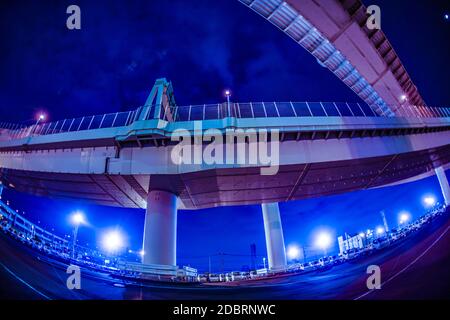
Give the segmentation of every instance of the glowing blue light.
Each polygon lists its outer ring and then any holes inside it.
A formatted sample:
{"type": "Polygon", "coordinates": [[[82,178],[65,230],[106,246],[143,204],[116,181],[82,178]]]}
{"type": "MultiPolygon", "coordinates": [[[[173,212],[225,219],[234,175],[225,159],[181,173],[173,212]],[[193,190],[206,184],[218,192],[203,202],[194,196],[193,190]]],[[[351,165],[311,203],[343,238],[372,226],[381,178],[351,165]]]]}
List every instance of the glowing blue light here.
{"type": "Polygon", "coordinates": [[[104,235],[102,243],[105,250],[109,252],[115,252],[124,246],[124,244],[123,235],[118,231],[114,230],[109,232],[104,235]]]}
{"type": "Polygon", "coordinates": [[[296,245],[289,245],[286,252],[289,259],[292,260],[298,259],[300,256],[300,250],[298,246],[296,245]]]}
{"type": "Polygon", "coordinates": [[[329,233],[321,232],[317,237],[316,242],[316,246],[322,249],[326,249],[327,248],[331,245],[332,239],[330,234],[329,233]]]}
{"type": "Polygon", "coordinates": [[[404,211],[400,213],[399,220],[400,224],[407,223],[405,222],[409,221],[411,216],[409,212],[404,211]]]}
{"type": "Polygon", "coordinates": [[[436,203],[436,198],[433,196],[427,196],[423,198],[423,203],[424,203],[426,207],[431,207],[435,205],[436,203]]]}
{"type": "Polygon", "coordinates": [[[85,223],[85,221],[84,214],[82,212],[78,211],[72,215],[72,220],[73,224],[78,225],[85,223]]]}

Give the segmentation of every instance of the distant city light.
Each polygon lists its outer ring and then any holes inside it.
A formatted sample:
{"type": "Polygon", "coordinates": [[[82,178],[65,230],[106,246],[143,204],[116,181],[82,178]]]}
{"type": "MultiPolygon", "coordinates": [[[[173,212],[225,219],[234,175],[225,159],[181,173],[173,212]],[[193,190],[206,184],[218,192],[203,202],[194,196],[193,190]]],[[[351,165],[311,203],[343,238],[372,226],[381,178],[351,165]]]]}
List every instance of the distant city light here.
{"type": "Polygon", "coordinates": [[[411,214],[410,216],[409,212],[403,211],[405,212],[401,212],[400,215],[399,220],[400,224],[406,223],[406,222],[410,220],[411,214]]]}
{"type": "Polygon", "coordinates": [[[226,90],[225,91],[225,96],[229,97],[231,94],[230,90],[228,89],[226,90]]]}
{"type": "Polygon", "coordinates": [[[316,242],[316,246],[320,248],[325,250],[326,249],[331,245],[332,239],[330,234],[325,232],[321,232],[317,237],[316,242]]]}
{"type": "Polygon", "coordinates": [[[300,256],[300,248],[296,245],[289,245],[287,249],[287,253],[288,259],[293,260],[298,259],[300,256]]]}
{"type": "Polygon", "coordinates": [[[72,215],[72,223],[76,225],[79,225],[85,223],[85,221],[84,214],[82,212],[78,211],[72,215]]]}
{"type": "Polygon", "coordinates": [[[382,227],[377,227],[376,232],[379,236],[380,235],[384,233],[385,231],[386,230],[382,227]]]}
{"type": "Polygon", "coordinates": [[[144,250],[140,250],[139,253],[139,255],[143,257],[145,255],[145,251],[144,250]]]}
{"type": "Polygon", "coordinates": [[[424,203],[426,207],[431,207],[435,205],[436,203],[436,198],[433,196],[427,196],[423,198],[423,203],[424,203]]]}
{"type": "Polygon", "coordinates": [[[445,14],[444,16],[445,20],[449,20],[449,14],[445,14]]]}
{"type": "Polygon", "coordinates": [[[45,119],[45,115],[44,114],[40,114],[39,116],[39,120],[41,120],[41,121],[45,119]]]}
{"type": "Polygon", "coordinates": [[[118,251],[118,250],[124,246],[124,244],[123,235],[118,231],[114,230],[107,233],[103,236],[102,244],[105,250],[111,253],[118,251]]]}
{"type": "Polygon", "coordinates": [[[365,236],[365,233],[361,232],[360,234],[359,232],[359,236],[362,238],[366,237],[365,236]]]}

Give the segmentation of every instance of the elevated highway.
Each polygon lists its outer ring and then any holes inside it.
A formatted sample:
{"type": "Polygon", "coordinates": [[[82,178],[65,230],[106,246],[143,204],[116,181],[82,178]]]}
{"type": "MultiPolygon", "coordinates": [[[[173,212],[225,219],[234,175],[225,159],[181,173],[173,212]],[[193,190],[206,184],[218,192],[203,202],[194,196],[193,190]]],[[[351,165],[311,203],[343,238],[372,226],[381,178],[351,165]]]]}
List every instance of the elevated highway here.
{"type": "Polygon", "coordinates": [[[73,119],[0,130],[0,180],[2,185],[20,191],[48,197],[81,199],[103,205],[146,209],[144,244],[144,263],[176,265],[176,233],[177,209],[195,209],[229,205],[262,204],[270,268],[282,269],[286,262],[280,214],[277,202],[294,200],[378,187],[410,181],[437,173],[447,204],[450,198],[445,169],[449,166],[450,152],[450,125],[447,108],[437,108],[427,117],[392,117],[380,116],[367,107],[359,104],[292,102],[227,103],[211,105],[181,107],[174,105],[170,83],[163,79],[158,79],[145,105],[134,111],[73,119]],[[187,149],[179,149],[184,142],[187,149]],[[204,155],[211,157],[208,163],[204,155]]]}
{"type": "MultiPolygon", "coordinates": [[[[195,209],[226,205],[234,205],[279,202],[377,187],[429,173],[437,166],[446,166],[449,161],[449,133],[448,118],[330,117],[227,118],[207,120],[170,122],[158,119],[135,121],[126,126],[39,135],[0,142],[0,161],[3,184],[12,186],[19,191],[45,196],[83,199],[104,205],[141,208],[146,208],[146,197],[149,190],[154,189],[166,190],[178,195],[180,208],[195,209]],[[182,129],[191,135],[189,139],[206,138],[213,128],[226,139],[227,132],[235,130],[237,139],[244,140],[245,160],[242,164],[237,162],[238,142],[233,146],[235,152],[232,163],[193,163],[193,153],[190,163],[175,164],[171,158],[178,143],[175,138],[179,136],[182,129]],[[279,166],[277,174],[261,175],[261,164],[249,162],[251,129],[260,129],[277,130],[279,139],[279,159],[271,165],[279,166]]],[[[200,154],[205,154],[210,143],[204,140],[200,154]]],[[[221,143],[220,148],[226,154],[226,145],[221,143]]],[[[276,150],[270,142],[267,151],[276,150]]]]}
{"type": "Polygon", "coordinates": [[[244,4],[278,28],[315,57],[319,63],[331,71],[379,114],[388,116],[399,115],[409,111],[409,105],[417,106],[418,114],[425,114],[429,112],[426,104],[391,44],[382,30],[369,28],[367,22],[372,11],[368,11],[360,0],[239,0],[244,4]]]}

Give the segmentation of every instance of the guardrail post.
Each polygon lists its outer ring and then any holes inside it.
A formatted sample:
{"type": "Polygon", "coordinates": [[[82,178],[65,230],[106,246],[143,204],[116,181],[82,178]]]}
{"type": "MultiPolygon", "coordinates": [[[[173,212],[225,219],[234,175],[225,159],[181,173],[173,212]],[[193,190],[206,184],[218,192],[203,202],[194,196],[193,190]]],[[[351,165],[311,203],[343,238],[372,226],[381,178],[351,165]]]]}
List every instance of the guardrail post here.
{"type": "Polygon", "coordinates": [[[99,128],[101,128],[104,121],[106,115],[104,114],[100,123],[99,128]]]}
{"type": "Polygon", "coordinates": [[[309,102],[305,102],[309,112],[312,118],[313,116],[314,118],[314,116],[308,103],[309,102]]]}
{"type": "Polygon", "coordinates": [[[319,102],[319,104],[320,104],[322,109],[324,112],[326,117],[328,117],[328,114],[325,109],[322,103],[323,102],[319,102]]]}
{"type": "Polygon", "coordinates": [[[275,103],[277,102],[273,102],[276,110],[277,112],[278,117],[280,117],[280,115],[277,104],[275,103]]]}
{"type": "Polygon", "coordinates": [[[295,109],[291,100],[290,103],[292,109],[295,116],[296,117],[298,117],[295,109]]]}
{"type": "Polygon", "coordinates": [[[114,119],[112,123],[112,126],[110,127],[114,127],[118,114],[118,112],[116,112],[114,119]]]}
{"type": "Polygon", "coordinates": [[[353,111],[350,107],[348,103],[346,101],[346,105],[347,107],[350,111],[353,117],[354,116],[355,116],[353,111]]]}
{"type": "Polygon", "coordinates": [[[335,102],[333,102],[333,104],[338,113],[341,118],[342,116],[342,115],[340,111],[335,102]]]}

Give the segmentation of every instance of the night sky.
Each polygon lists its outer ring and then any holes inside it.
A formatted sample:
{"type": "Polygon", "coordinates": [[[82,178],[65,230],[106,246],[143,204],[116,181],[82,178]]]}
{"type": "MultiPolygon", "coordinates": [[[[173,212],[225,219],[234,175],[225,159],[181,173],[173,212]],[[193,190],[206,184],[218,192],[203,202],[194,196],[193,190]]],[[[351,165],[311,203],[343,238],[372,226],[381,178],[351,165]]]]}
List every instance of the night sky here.
{"type": "MultiPolygon", "coordinates": [[[[144,103],[155,79],[165,77],[173,82],[177,104],[182,105],[222,102],[224,88],[231,88],[234,101],[334,101],[363,102],[327,69],[320,67],[312,56],[276,28],[235,0],[117,1],[1,1],[0,5],[0,121],[32,123],[37,112],[46,111],[50,120],[134,109],[144,103]],[[74,3],[81,7],[82,30],[70,31],[66,28],[66,7],[74,3]]],[[[407,210],[416,216],[424,210],[420,199],[426,194],[433,194],[442,202],[437,179],[433,177],[421,181],[400,186],[280,204],[286,244],[296,243],[312,250],[315,234],[322,229],[338,235],[344,232],[355,233],[382,224],[379,211],[385,209],[390,225],[396,225],[398,211],[407,210]]],[[[450,9],[449,1],[365,1],[366,5],[377,4],[381,7],[383,29],[428,105],[445,106],[450,102],[449,78],[450,74],[450,22],[443,17],[450,9]]],[[[213,270],[236,268],[250,264],[250,243],[256,243],[258,256],[265,255],[264,231],[260,206],[249,206],[178,212],[178,264],[190,263],[201,268],[207,268],[208,256],[222,252],[236,255],[212,258],[213,270]]],[[[4,198],[10,199],[13,207],[26,212],[25,216],[47,228],[63,235],[71,232],[68,215],[78,208],[86,213],[90,226],[80,229],[79,241],[95,246],[103,230],[119,225],[128,236],[128,245],[133,251],[141,248],[144,210],[99,207],[77,202],[59,201],[19,194],[7,189],[4,198]]]]}

